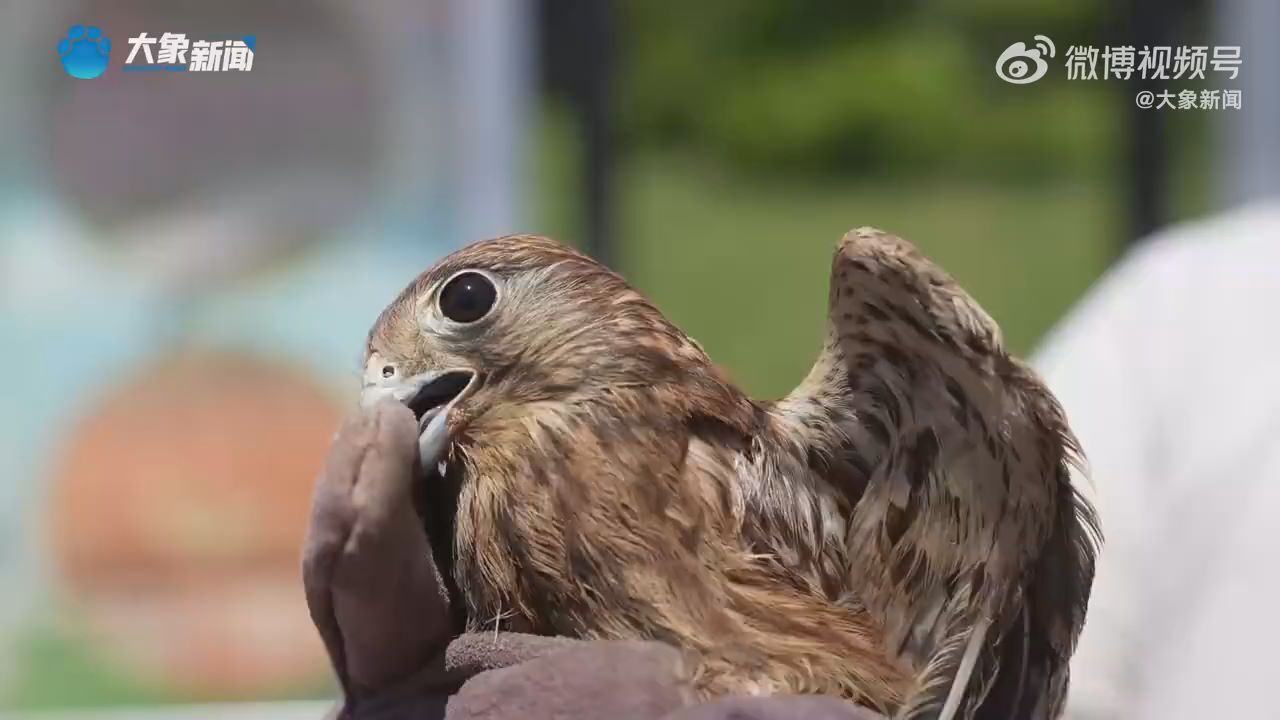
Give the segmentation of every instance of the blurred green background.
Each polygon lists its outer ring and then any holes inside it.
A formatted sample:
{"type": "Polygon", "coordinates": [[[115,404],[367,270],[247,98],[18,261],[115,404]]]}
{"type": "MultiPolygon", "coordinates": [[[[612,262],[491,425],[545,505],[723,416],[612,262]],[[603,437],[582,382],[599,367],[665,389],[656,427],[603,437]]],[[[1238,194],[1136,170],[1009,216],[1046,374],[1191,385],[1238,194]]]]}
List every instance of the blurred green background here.
{"type": "MultiPolygon", "coordinates": [[[[618,4],[620,65],[613,109],[622,156],[619,161],[617,241],[620,268],[752,391],[766,397],[785,393],[804,375],[819,345],[830,250],[843,232],[860,225],[875,225],[912,240],[956,276],[1002,325],[1011,348],[1024,354],[1123,249],[1128,240],[1124,123],[1132,92],[1120,83],[1068,81],[1059,64],[1069,44],[1105,46],[1114,38],[1117,7],[1101,0],[941,0],[786,3],[763,0],[714,0],[695,4],[632,1],[618,4]],[[1012,40],[1045,33],[1059,42],[1053,72],[1032,86],[1009,85],[995,78],[993,61],[1012,40]]],[[[579,196],[571,192],[578,146],[554,92],[547,99],[535,166],[539,228],[561,238],[581,237],[579,196]]],[[[1174,218],[1192,217],[1208,207],[1206,120],[1186,113],[1173,119],[1172,206],[1174,218]]],[[[1188,27],[1185,42],[1197,41],[1202,30],[1188,27]]]]}

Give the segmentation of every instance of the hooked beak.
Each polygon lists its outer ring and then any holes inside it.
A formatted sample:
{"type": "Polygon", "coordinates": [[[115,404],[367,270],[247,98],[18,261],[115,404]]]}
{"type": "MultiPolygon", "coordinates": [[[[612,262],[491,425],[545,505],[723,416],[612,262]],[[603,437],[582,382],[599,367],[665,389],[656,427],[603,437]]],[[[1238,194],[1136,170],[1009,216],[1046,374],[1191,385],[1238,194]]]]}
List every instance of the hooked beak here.
{"type": "Polygon", "coordinates": [[[422,373],[392,385],[367,385],[361,393],[361,405],[367,408],[389,395],[409,407],[418,419],[420,467],[424,470],[431,470],[442,460],[450,441],[447,423],[449,411],[477,385],[477,373],[468,369],[459,368],[422,373]]]}

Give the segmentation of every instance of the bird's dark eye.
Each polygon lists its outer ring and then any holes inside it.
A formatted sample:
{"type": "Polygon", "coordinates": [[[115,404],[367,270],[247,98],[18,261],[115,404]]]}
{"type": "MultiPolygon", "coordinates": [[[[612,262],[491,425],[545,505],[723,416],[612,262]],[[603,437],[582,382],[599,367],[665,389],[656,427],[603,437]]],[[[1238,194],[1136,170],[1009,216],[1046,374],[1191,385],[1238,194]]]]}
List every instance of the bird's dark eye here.
{"type": "Polygon", "coordinates": [[[383,377],[388,378],[392,377],[395,373],[395,368],[391,365],[384,365],[381,371],[383,377]]]}
{"type": "Polygon", "coordinates": [[[483,318],[490,310],[496,301],[497,291],[492,282],[485,275],[475,272],[464,272],[449,280],[439,294],[439,306],[442,313],[449,319],[459,323],[471,323],[483,318]]]}

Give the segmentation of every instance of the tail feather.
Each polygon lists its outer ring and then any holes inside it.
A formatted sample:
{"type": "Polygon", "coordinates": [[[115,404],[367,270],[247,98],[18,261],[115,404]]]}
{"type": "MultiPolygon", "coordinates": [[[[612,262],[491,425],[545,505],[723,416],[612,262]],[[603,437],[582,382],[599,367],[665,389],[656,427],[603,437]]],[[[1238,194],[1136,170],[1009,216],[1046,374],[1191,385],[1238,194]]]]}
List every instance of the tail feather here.
{"type": "Polygon", "coordinates": [[[990,624],[986,618],[980,618],[970,631],[965,645],[965,649],[947,695],[945,702],[937,720],[954,720],[959,712],[980,654],[985,645],[990,624]]]}
{"type": "Polygon", "coordinates": [[[983,604],[972,600],[971,586],[966,583],[957,590],[947,608],[945,633],[928,662],[919,674],[917,683],[911,695],[895,716],[895,720],[970,720],[983,701],[1000,666],[999,658],[993,651],[993,639],[1001,631],[985,616],[974,611],[983,604]]]}

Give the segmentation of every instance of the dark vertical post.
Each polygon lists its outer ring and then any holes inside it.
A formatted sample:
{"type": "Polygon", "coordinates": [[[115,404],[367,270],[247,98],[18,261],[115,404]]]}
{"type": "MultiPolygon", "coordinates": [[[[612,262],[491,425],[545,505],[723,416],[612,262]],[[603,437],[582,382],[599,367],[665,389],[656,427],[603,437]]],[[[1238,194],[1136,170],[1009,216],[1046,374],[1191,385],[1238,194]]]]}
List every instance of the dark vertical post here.
{"type": "Polygon", "coordinates": [[[613,4],[611,0],[586,0],[577,4],[581,17],[582,68],[583,72],[579,98],[579,115],[583,133],[583,181],[585,246],[588,253],[606,265],[616,262],[613,245],[613,208],[614,154],[612,118],[612,88],[615,59],[615,34],[613,4]]]}
{"type": "Polygon", "coordinates": [[[581,215],[579,231],[584,251],[607,265],[618,262],[614,250],[614,178],[616,165],[612,105],[617,56],[617,29],[614,0],[541,0],[538,4],[541,30],[541,55],[546,89],[566,100],[573,117],[576,137],[580,139],[581,161],[578,174],[581,215]]]}
{"type": "MultiPolygon", "coordinates": [[[[1127,106],[1129,145],[1129,212],[1127,242],[1132,243],[1152,232],[1166,221],[1169,165],[1166,115],[1154,108],[1142,109],[1135,105],[1135,95],[1139,90],[1148,89],[1156,93],[1165,89],[1158,80],[1142,80],[1136,71],[1127,85],[1123,101],[1127,106]]],[[[1168,0],[1132,0],[1124,41],[1139,50],[1145,46],[1172,45],[1170,38],[1174,12],[1181,3],[1168,0]]]]}
{"type": "Polygon", "coordinates": [[[579,230],[584,251],[605,264],[616,263],[613,240],[615,148],[612,108],[614,75],[617,63],[615,9],[614,0],[540,0],[542,58],[547,89],[566,99],[574,119],[576,135],[580,139],[581,161],[578,174],[582,216],[579,230]]]}

